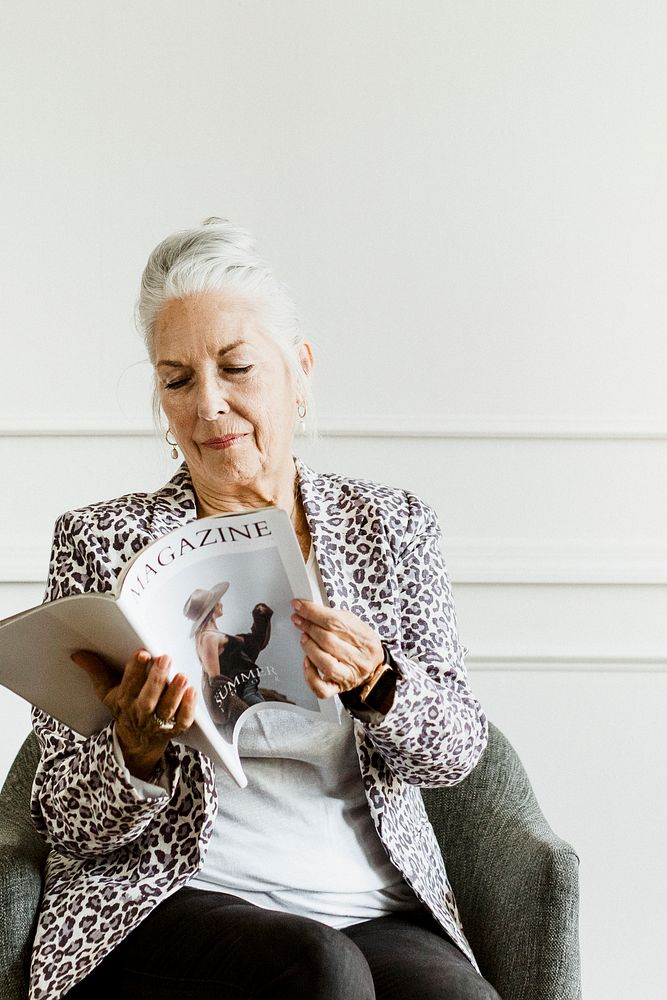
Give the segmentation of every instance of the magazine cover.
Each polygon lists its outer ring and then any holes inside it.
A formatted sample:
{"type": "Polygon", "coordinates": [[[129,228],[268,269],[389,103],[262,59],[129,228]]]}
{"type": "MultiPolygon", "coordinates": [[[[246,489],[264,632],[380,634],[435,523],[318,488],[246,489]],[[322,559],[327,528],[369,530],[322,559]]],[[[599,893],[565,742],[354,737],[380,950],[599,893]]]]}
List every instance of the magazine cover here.
{"type": "Polygon", "coordinates": [[[122,579],[118,605],[152,652],[170,654],[174,672],[184,672],[198,693],[197,723],[238,780],[243,774],[237,750],[239,730],[247,714],[274,709],[318,714],[339,724],[341,707],[337,699],[318,700],[304,679],[300,634],[291,621],[293,597],[320,600],[312,593],[302,556],[287,514],[275,507],[240,515],[212,517],[194,521],[149,546],[134,560],[122,579]]]}

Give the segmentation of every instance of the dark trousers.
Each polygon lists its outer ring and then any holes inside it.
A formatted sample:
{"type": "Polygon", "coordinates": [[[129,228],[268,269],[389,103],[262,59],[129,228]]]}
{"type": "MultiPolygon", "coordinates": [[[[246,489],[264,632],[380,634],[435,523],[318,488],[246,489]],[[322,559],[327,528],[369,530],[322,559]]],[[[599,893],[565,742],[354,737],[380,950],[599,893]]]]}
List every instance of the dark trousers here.
{"type": "Polygon", "coordinates": [[[184,888],[162,903],[85,979],[67,994],[67,1000],[311,1000],[447,1000],[499,1000],[498,994],[473,968],[427,911],[379,917],[338,930],[309,918],[261,908],[229,894],[184,888]]]}

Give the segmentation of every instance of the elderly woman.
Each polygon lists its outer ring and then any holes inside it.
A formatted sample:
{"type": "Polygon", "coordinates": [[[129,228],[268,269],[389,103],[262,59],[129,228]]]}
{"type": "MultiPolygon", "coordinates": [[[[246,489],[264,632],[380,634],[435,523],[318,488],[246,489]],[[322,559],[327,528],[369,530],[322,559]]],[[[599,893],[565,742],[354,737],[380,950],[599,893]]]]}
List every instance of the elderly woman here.
{"type": "Polygon", "coordinates": [[[250,236],[223,220],[209,220],[204,226],[168,237],[152,252],[143,275],[138,313],[155,373],[159,402],[184,462],[166,487],[70,511],[56,525],[48,588],[49,599],[85,591],[107,591],[136,549],[195,517],[275,505],[289,512],[318,601],[294,601],[293,623],[301,632],[304,677],[318,698],[339,697],[342,724],[290,711],[258,711],[239,745],[249,786],[241,790],[204,755],[172,739],[191,727],[196,694],[182,673],[170,674],[168,658],[139,650],[127,664],[121,679],[102,659],[84,650],[74,656],[115,718],[106,728],[85,740],[36,709],[33,721],[42,749],[33,795],[34,819],[51,847],[32,961],[31,1000],[114,998],[177,1000],[326,1000],[467,1000],[498,996],[480,975],[461,925],[438,846],[418,788],[457,784],[474,768],[487,741],[486,719],[468,685],[435,513],[411,492],[332,474],[317,474],[293,456],[293,434],[308,410],[313,351],[301,338],[290,296],[257,255],[250,236]]]}

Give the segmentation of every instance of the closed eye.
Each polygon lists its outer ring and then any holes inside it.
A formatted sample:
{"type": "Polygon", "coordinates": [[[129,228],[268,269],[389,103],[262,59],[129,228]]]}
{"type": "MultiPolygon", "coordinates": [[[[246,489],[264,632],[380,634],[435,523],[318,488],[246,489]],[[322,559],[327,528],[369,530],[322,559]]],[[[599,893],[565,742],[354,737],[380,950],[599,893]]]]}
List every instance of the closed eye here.
{"type": "MultiPolygon", "coordinates": [[[[254,367],[253,363],[249,365],[236,367],[228,366],[223,369],[224,373],[230,375],[243,375],[249,373],[254,367]]],[[[187,376],[164,383],[164,388],[170,390],[178,389],[187,384],[191,377],[187,376]]]]}
{"type": "Polygon", "coordinates": [[[164,384],[164,389],[177,389],[185,385],[188,380],[187,378],[181,378],[164,384]]]}

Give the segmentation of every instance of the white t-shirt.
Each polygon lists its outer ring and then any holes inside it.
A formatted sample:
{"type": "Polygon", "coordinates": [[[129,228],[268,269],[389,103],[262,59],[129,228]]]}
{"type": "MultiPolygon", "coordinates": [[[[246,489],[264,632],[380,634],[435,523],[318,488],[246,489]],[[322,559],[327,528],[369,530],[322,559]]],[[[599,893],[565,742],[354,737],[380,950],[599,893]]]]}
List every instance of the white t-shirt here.
{"type": "MultiPolygon", "coordinates": [[[[232,893],[266,908],[304,915],[338,928],[400,910],[421,909],[421,904],[389,858],[374,827],[362,783],[354,737],[353,720],[342,710],[340,726],[314,716],[281,710],[252,713],[244,723],[239,736],[239,751],[249,784],[241,790],[224,769],[218,769],[216,778],[219,812],[203,867],[190,885],[202,889],[232,893]]],[[[313,591],[329,606],[312,548],[306,566],[313,591]]]]}

